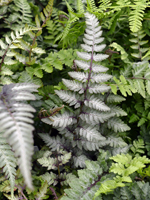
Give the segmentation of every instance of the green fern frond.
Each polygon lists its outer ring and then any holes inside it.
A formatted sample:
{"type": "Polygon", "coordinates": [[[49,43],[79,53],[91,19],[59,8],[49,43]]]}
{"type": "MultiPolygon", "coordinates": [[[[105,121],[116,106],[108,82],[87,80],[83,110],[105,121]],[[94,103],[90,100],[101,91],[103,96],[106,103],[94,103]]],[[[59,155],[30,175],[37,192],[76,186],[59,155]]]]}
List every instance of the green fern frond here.
{"type": "MultiPolygon", "coordinates": [[[[104,180],[107,179],[105,175],[104,174],[106,170],[107,172],[108,168],[106,160],[108,160],[109,154],[108,156],[108,152],[105,151],[105,154],[104,152],[100,152],[103,153],[99,156],[97,161],[86,161],[86,168],[82,170],[78,170],[78,177],[80,178],[74,177],[72,177],[72,179],[69,183],[70,187],[69,189],[65,189],[65,192],[61,200],[65,200],[82,199],[87,199],[91,200],[98,189],[101,182],[101,177],[104,175],[104,180]],[[101,165],[102,167],[101,162],[104,163],[102,162],[106,163],[104,168],[100,167],[101,165]]],[[[99,199],[102,200],[102,198],[103,197],[99,196],[99,199]]]]}
{"type": "Polygon", "coordinates": [[[143,62],[138,62],[133,64],[132,68],[133,66],[132,73],[130,69],[131,67],[129,67],[129,71],[122,72],[124,75],[124,73],[128,75],[128,74],[130,75],[125,78],[122,74],[120,77],[120,80],[119,80],[115,77],[113,78],[116,84],[110,84],[111,89],[114,94],[117,94],[117,89],[119,89],[122,94],[122,95],[126,96],[128,93],[128,95],[132,95],[132,93],[138,93],[145,98],[146,98],[146,91],[149,95],[150,93],[149,87],[150,83],[150,74],[149,63],[146,61],[141,61],[143,62]]]}
{"type": "Polygon", "coordinates": [[[35,198],[37,198],[39,200],[43,200],[43,198],[47,196],[46,193],[47,193],[48,185],[46,181],[45,181],[40,188],[39,191],[35,196],[35,198]]]}
{"type": "Polygon", "coordinates": [[[28,187],[32,189],[32,184],[30,171],[31,169],[31,157],[33,153],[33,141],[32,132],[34,128],[31,124],[34,122],[31,118],[34,116],[30,113],[35,111],[30,105],[23,103],[21,103],[18,101],[35,100],[35,99],[34,95],[30,93],[37,90],[38,86],[32,84],[28,84],[24,83],[26,84],[12,84],[3,86],[3,90],[0,94],[0,122],[1,130],[3,134],[7,139],[9,143],[12,147],[16,157],[18,158],[18,164],[28,187]]]}
{"type": "Polygon", "coordinates": [[[131,150],[135,155],[136,153],[136,155],[140,153],[141,154],[145,153],[144,152],[143,149],[145,148],[144,145],[144,141],[142,139],[138,139],[138,140],[133,142],[133,147],[132,145],[131,150]]]}
{"type": "Polygon", "coordinates": [[[130,5],[131,4],[130,0],[118,0],[117,3],[119,5],[123,7],[127,5],[130,5]]]}
{"type": "Polygon", "coordinates": [[[127,96],[127,94],[131,96],[133,92],[134,93],[137,92],[136,84],[135,86],[133,85],[131,86],[128,81],[127,81],[123,75],[122,76],[121,74],[120,79],[119,81],[115,76],[113,79],[115,81],[116,85],[112,84],[112,85],[110,84],[111,89],[114,94],[117,94],[117,86],[118,88],[122,94],[123,96],[127,96]]]}
{"type": "Polygon", "coordinates": [[[77,0],[77,10],[78,12],[83,14],[85,10],[84,8],[84,4],[83,4],[82,0],[77,0]]]}
{"type": "Polygon", "coordinates": [[[31,12],[31,8],[28,2],[26,1],[28,0],[14,0],[14,2],[17,7],[19,12],[21,12],[20,19],[21,22],[20,23],[21,27],[22,26],[27,23],[28,24],[32,23],[31,22],[31,16],[32,18],[31,12]]]}
{"type": "Polygon", "coordinates": [[[108,6],[109,8],[112,4],[110,0],[99,0],[99,5],[100,3],[99,8],[100,9],[103,11],[106,11],[108,6]]]}
{"type": "Polygon", "coordinates": [[[118,163],[113,163],[111,167],[110,168],[110,172],[113,172],[123,176],[128,176],[139,169],[143,168],[147,165],[144,164],[150,163],[150,160],[144,156],[143,157],[137,156],[132,159],[132,156],[128,154],[124,155],[126,154],[121,154],[120,156],[119,154],[117,155],[110,158],[111,159],[113,160],[118,163]]]}
{"type": "MultiPolygon", "coordinates": [[[[46,23],[52,14],[53,2],[55,0],[49,0],[47,6],[42,10],[44,11],[40,13],[40,17],[41,17],[43,23],[42,24],[41,26],[40,21],[38,15],[36,15],[35,19],[36,25],[39,29],[44,27],[46,24],[46,23]]],[[[42,32],[40,29],[39,32],[35,35],[39,36],[42,32]]]]}
{"type": "MultiPolygon", "coordinates": [[[[113,191],[116,187],[119,190],[121,190],[121,196],[118,198],[121,199],[121,200],[129,198],[129,199],[133,199],[133,194],[136,198],[137,199],[141,199],[141,194],[139,191],[142,191],[139,189],[138,188],[138,193],[136,190],[135,192],[135,185],[137,189],[137,184],[135,181],[133,184],[130,176],[129,176],[140,169],[144,168],[146,164],[150,162],[150,160],[144,156],[143,157],[137,156],[133,158],[132,157],[131,155],[127,154],[119,154],[117,155],[109,158],[112,160],[116,162],[117,163],[112,163],[111,167],[110,168],[110,172],[112,172],[116,174],[119,174],[119,176],[108,178],[110,179],[105,179],[100,185],[100,186],[99,190],[95,193],[94,199],[103,193],[106,194],[113,191]],[[124,187],[125,185],[125,183],[132,183],[129,187],[124,187]],[[121,187],[121,189],[120,189],[117,187],[121,187]],[[134,187],[131,189],[130,187],[134,187]],[[130,193],[130,188],[131,190],[131,192],[130,193]]],[[[143,189],[144,182],[138,182],[139,188],[140,188],[143,189]]],[[[116,192],[112,192],[116,195],[114,196],[117,196],[116,192]]],[[[147,191],[145,191],[145,195],[147,195],[147,191]]],[[[118,199],[116,198],[110,197],[116,200],[118,199]]]]}
{"type": "Polygon", "coordinates": [[[88,8],[89,9],[93,11],[95,11],[97,9],[95,3],[95,1],[93,0],[87,0],[87,9],[89,12],[88,8]]]}
{"type": "Polygon", "coordinates": [[[51,17],[53,19],[48,20],[46,24],[46,28],[47,28],[49,34],[48,35],[48,36],[43,37],[47,40],[45,41],[48,42],[53,45],[54,41],[58,35],[60,35],[63,30],[64,29],[62,24],[58,21],[60,20],[59,18],[61,17],[61,13],[59,16],[59,10],[55,8],[53,8],[53,11],[51,17]]]}
{"type": "Polygon", "coordinates": [[[67,20],[65,28],[63,32],[64,33],[62,33],[59,35],[57,37],[54,42],[55,44],[60,38],[61,40],[61,41],[66,37],[69,32],[71,25],[78,20],[79,20],[79,19],[75,13],[74,12],[72,8],[67,1],[66,3],[68,10],[69,14],[67,18],[68,18],[68,22],[67,20]]]}
{"type": "Polygon", "coordinates": [[[130,61],[129,61],[127,52],[125,51],[123,47],[118,44],[114,42],[110,45],[109,46],[114,48],[118,50],[116,51],[120,51],[121,55],[121,59],[126,63],[130,63],[130,61]]]}
{"type": "Polygon", "coordinates": [[[134,0],[134,7],[132,7],[132,9],[130,13],[129,20],[129,25],[132,32],[136,32],[141,28],[142,24],[141,20],[142,21],[143,20],[144,12],[147,6],[147,4],[146,0],[138,1],[140,0],[134,0]]]}
{"type": "Polygon", "coordinates": [[[131,53],[132,56],[139,59],[143,60],[147,60],[149,59],[149,55],[148,57],[149,53],[148,52],[149,48],[145,46],[144,45],[148,43],[148,40],[143,40],[143,39],[145,36],[146,35],[142,29],[141,29],[137,32],[131,34],[135,37],[130,39],[130,41],[134,44],[130,46],[132,47],[130,48],[134,49],[134,53],[131,53]],[[144,55],[145,53],[145,57],[144,55]]]}

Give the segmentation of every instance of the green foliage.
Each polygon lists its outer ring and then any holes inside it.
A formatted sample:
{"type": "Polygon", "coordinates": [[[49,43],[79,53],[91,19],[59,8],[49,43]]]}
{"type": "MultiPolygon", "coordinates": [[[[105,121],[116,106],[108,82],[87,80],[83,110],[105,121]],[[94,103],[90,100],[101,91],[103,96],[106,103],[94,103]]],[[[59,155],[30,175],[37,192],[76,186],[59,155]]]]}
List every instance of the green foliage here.
{"type": "Polygon", "coordinates": [[[129,199],[140,200],[142,199],[149,200],[149,190],[150,188],[149,183],[142,182],[138,181],[139,182],[136,182],[132,184],[128,187],[129,186],[126,186],[122,188],[118,188],[115,190],[113,195],[106,195],[104,198],[104,200],[108,199],[112,199],[113,198],[114,200],[121,199],[119,200],[129,199]]]}
{"type": "Polygon", "coordinates": [[[0,6],[3,6],[8,4],[13,0],[1,0],[0,2],[0,6]]]}
{"type": "Polygon", "coordinates": [[[50,73],[54,72],[53,71],[53,67],[54,68],[61,70],[63,69],[63,67],[64,63],[66,66],[71,67],[73,66],[73,62],[76,57],[77,57],[76,53],[77,52],[72,49],[69,49],[65,50],[61,50],[58,52],[56,52],[52,53],[52,52],[45,58],[47,59],[43,59],[43,63],[42,68],[46,71],[50,73]]]}
{"type": "Polygon", "coordinates": [[[3,176],[0,180],[1,184],[0,185],[0,191],[2,191],[3,192],[5,197],[8,197],[6,198],[12,200],[17,200],[24,197],[26,200],[28,195],[28,199],[33,200],[35,200],[35,198],[40,199],[48,199],[49,195],[45,194],[47,193],[48,186],[47,182],[42,180],[42,179],[37,176],[32,176],[33,180],[34,184],[35,183],[34,187],[34,191],[31,191],[31,190],[27,188],[25,192],[24,189],[24,184],[23,177],[21,175],[19,170],[17,170],[16,173],[15,187],[13,188],[16,194],[12,197],[9,193],[11,190],[9,181],[3,176]]]}
{"type": "MultiPolygon", "coordinates": [[[[111,176],[106,174],[109,165],[108,160],[109,156],[110,156],[108,152],[101,151],[97,161],[86,161],[86,169],[78,170],[78,176],[79,178],[76,177],[72,178],[72,179],[69,184],[70,185],[70,189],[65,189],[64,192],[65,192],[61,200],[67,200],[82,199],[86,200],[87,199],[93,199],[93,197],[95,193],[98,189],[101,181],[103,181],[106,179],[111,176]]],[[[103,198],[98,198],[101,199],[103,198]]]]}
{"type": "Polygon", "coordinates": [[[68,183],[71,179],[75,177],[72,173],[68,173],[64,172],[63,171],[62,167],[68,163],[71,157],[71,153],[65,152],[67,151],[60,150],[58,151],[49,152],[51,151],[45,151],[43,157],[38,159],[38,161],[43,167],[47,167],[49,171],[50,170],[58,170],[58,174],[54,173],[51,171],[50,173],[46,172],[46,173],[40,176],[44,181],[47,181],[48,185],[54,185],[54,186],[58,184],[58,183],[63,186],[64,185],[68,185],[68,183]]]}
{"type": "Polygon", "coordinates": [[[114,3],[109,0],[100,0],[98,3],[99,7],[98,5],[97,7],[95,1],[91,0],[88,0],[85,2],[78,0],[75,7],[76,11],[76,14],[74,11],[67,1],[66,2],[68,13],[62,12],[62,13],[68,21],[62,21],[60,22],[65,24],[65,28],[63,32],[59,34],[55,41],[60,40],[64,40],[72,29],[71,25],[73,25],[74,27],[75,22],[81,20],[79,19],[83,17],[84,12],[89,12],[94,14],[100,19],[104,19],[107,17],[112,17],[112,21],[108,22],[110,23],[111,31],[116,27],[117,20],[119,17],[121,13],[126,12],[128,17],[130,30],[134,33],[134,32],[138,32],[142,26],[142,22],[144,17],[144,12],[149,5],[149,1],[148,3],[147,0],[141,0],[143,1],[137,0],[132,1],[128,0],[125,1],[121,0],[116,0],[115,3],[114,3]],[[84,2],[86,5],[85,7],[84,2]]]}
{"type": "MultiPolygon", "coordinates": [[[[124,77],[122,74],[119,78],[121,79],[119,80],[115,77],[113,78],[116,84],[114,84],[110,85],[113,93],[116,94],[117,94],[117,86],[118,88],[122,94],[122,95],[127,96],[127,94],[130,95],[132,95],[132,93],[139,93],[142,97],[146,98],[148,92],[148,95],[150,95],[149,86],[150,83],[149,74],[150,73],[149,64],[147,61],[142,61],[144,62],[140,62],[132,64],[132,71],[131,73],[131,69],[127,77],[124,77]]],[[[123,73],[124,75],[124,72],[123,73]]]]}
{"type": "Polygon", "coordinates": [[[31,16],[32,17],[31,13],[31,9],[28,2],[26,1],[28,0],[14,0],[14,2],[17,8],[18,8],[17,11],[21,13],[19,20],[19,24],[21,27],[25,24],[27,23],[31,23],[30,20],[31,16]]]}
{"type": "Polygon", "coordinates": [[[71,0],[55,1],[51,0],[9,1],[0,1],[0,90],[1,101],[0,118],[1,129],[0,134],[0,158],[1,162],[0,191],[0,199],[28,199],[32,200],[39,199],[101,199],[105,200],[120,199],[149,199],[149,187],[150,169],[149,165],[150,145],[150,127],[149,52],[148,38],[150,34],[148,29],[150,20],[149,1],[129,0],[101,0],[97,1],[89,0],[71,0]],[[39,85],[38,93],[34,94],[35,101],[31,101],[32,92],[37,92],[37,87],[32,85],[39,85]],[[33,135],[35,147],[33,151],[33,135]],[[34,190],[29,189],[34,185],[34,190]],[[100,26],[103,30],[104,39],[100,26]],[[37,111],[32,115],[32,111],[37,111]],[[130,128],[125,124],[130,124],[130,128]]]}
{"type": "Polygon", "coordinates": [[[137,51],[137,53],[133,53],[131,54],[132,56],[141,60],[146,60],[144,59],[149,60],[148,54],[147,50],[148,52],[149,48],[142,48],[142,46],[148,43],[148,40],[143,40],[143,39],[145,36],[146,35],[143,30],[140,30],[137,32],[131,34],[135,37],[129,40],[134,44],[130,47],[133,49],[137,51]],[[143,54],[144,53],[147,52],[145,55],[144,57],[143,54]]]}
{"type": "Polygon", "coordinates": [[[144,145],[144,141],[141,139],[137,140],[139,141],[133,141],[133,147],[132,145],[131,150],[134,154],[134,155],[143,154],[144,153],[143,149],[145,148],[144,145]]]}
{"type": "Polygon", "coordinates": [[[131,155],[127,154],[123,154],[119,155],[119,154],[117,155],[109,158],[111,159],[117,163],[112,163],[111,167],[110,168],[110,172],[112,172],[119,175],[120,176],[116,176],[113,180],[105,180],[104,183],[102,183],[99,189],[96,193],[94,197],[94,199],[98,196],[103,193],[106,194],[109,192],[110,192],[116,188],[125,186],[125,182],[129,183],[133,181],[129,175],[145,167],[146,165],[144,164],[150,163],[150,160],[144,156],[143,157],[137,156],[133,158],[132,157],[131,155]]]}

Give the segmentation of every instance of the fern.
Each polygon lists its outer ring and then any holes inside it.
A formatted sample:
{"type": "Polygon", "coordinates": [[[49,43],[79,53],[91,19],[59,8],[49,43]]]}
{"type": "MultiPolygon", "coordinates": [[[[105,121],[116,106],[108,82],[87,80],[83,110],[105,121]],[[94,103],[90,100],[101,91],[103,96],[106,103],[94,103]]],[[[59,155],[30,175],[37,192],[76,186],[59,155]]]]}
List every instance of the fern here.
{"type": "MultiPolygon", "coordinates": [[[[11,70],[9,71],[10,66],[17,63],[16,59],[17,60],[25,65],[31,65],[35,64],[37,58],[33,55],[35,54],[39,55],[45,53],[45,51],[38,47],[37,48],[36,38],[42,33],[42,29],[52,14],[53,0],[49,0],[47,7],[43,9],[44,15],[41,11],[40,15],[43,22],[41,26],[40,21],[37,15],[36,15],[35,19],[36,25],[38,27],[29,27],[25,24],[25,28],[21,29],[21,27],[18,32],[17,30],[14,32],[10,33],[11,39],[6,35],[5,39],[6,43],[5,44],[3,40],[0,40],[0,44],[2,48],[1,54],[0,55],[2,55],[2,59],[0,61],[0,71],[2,71],[2,79],[3,83],[7,82],[5,81],[6,77],[3,81],[3,76],[7,74],[8,75],[13,73],[11,70]],[[24,42],[23,35],[28,34],[33,41],[32,44],[29,43],[25,41],[24,42]],[[14,50],[18,48],[25,51],[24,55],[23,55],[14,50]],[[37,33],[32,32],[37,30],[37,33]],[[14,57],[16,58],[15,62],[13,58],[14,57]],[[9,65],[9,68],[6,66],[9,65]],[[27,57],[27,53],[28,51],[28,55],[27,57]]],[[[43,70],[47,71],[51,70],[45,67],[41,68],[41,66],[37,64],[33,66],[35,67],[26,68],[26,71],[32,76],[34,75],[38,77],[38,78],[42,78],[43,76],[43,70]]],[[[30,17],[28,12],[30,7],[26,0],[23,3],[23,8],[22,5],[21,0],[20,1],[16,1],[16,5],[23,10],[18,10],[23,13],[22,14],[23,19],[22,20],[23,25],[25,20],[26,22],[26,17],[30,17]]],[[[7,83],[8,85],[8,80],[7,83]]]]}
{"type": "MultiPolygon", "coordinates": [[[[86,161],[86,169],[80,170],[78,170],[78,174],[79,178],[76,177],[72,178],[71,182],[69,184],[71,188],[69,189],[65,189],[65,192],[61,200],[67,200],[82,199],[86,200],[87,199],[91,200],[94,196],[94,194],[98,188],[101,181],[102,176],[104,181],[108,176],[104,174],[107,172],[108,168],[108,163],[105,161],[108,161],[109,156],[108,152],[104,151],[102,151],[97,161],[86,161]],[[104,165],[101,163],[105,163],[104,165]]],[[[98,199],[103,199],[101,198],[100,198],[98,199]]]]}
{"type": "Polygon", "coordinates": [[[14,2],[15,4],[18,9],[18,10],[21,14],[19,18],[20,18],[19,24],[22,28],[26,23],[31,24],[31,17],[32,17],[31,13],[31,9],[29,3],[28,4],[27,0],[14,0],[14,2]]]}
{"type": "Polygon", "coordinates": [[[43,69],[48,72],[50,73],[53,72],[54,68],[61,70],[63,69],[63,64],[64,64],[69,67],[74,67],[73,64],[74,59],[77,57],[76,52],[76,51],[72,49],[68,49],[66,50],[61,50],[58,52],[51,53],[53,52],[51,52],[44,60],[43,58],[43,62],[42,69],[43,69]]]}
{"type": "MultiPolygon", "coordinates": [[[[79,159],[81,155],[86,159],[88,159],[84,150],[96,151],[104,146],[109,146],[122,147],[127,145],[115,134],[111,138],[111,135],[107,134],[107,128],[113,129],[114,132],[123,132],[129,130],[129,127],[120,120],[117,116],[123,116],[127,114],[124,111],[118,107],[113,107],[112,100],[120,102],[125,99],[112,95],[109,99],[110,91],[109,93],[110,87],[105,84],[112,76],[105,73],[108,69],[96,63],[98,61],[105,60],[108,56],[104,54],[94,53],[101,51],[105,48],[104,44],[98,45],[104,40],[101,36],[102,32],[98,26],[98,22],[94,15],[87,13],[85,14],[87,26],[85,35],[84,40],[85,44],[80,45],[86,51],[89,53],[83,52],[77,52],[78,56],[84,60],[75,60],[76,65],[82,70],[80,71],[73,71],[68,73],[75,81],[63,79],[63,83],[72,91],[66,91],[60,90],[55,92],[62,100],[69,104],[69,106],[74,106],[75,110],[74,113],[67,112],[46,118],[42,119],[42,121],[48,124],[52,125],[58,129],[60,134],[65,138],[66,144],[64,144],[62,139],[62,144],[56,145],[58,149],[61,145],[67,149],[71,149],[73,145],[73,155],[75,165],[84,166],[83,162],[77,162],[76,157],[79,159]],[[101,95],[100,93],[105,91],[105,95],[101,95]],[[103,126],[104,121],[105,125],[103,126]]],[[[57,136],[56,141],[52,139],[53,142],[49,142],[51,148],[53,148],[53,144],[57,144],[57,140],[60,140],[57,136]]]]}
{"type": "Polygon", "coordinates": [[[35,195],[35,198],[39,199],[37,200],[41,200],[48,195],[46,195],[48,187],[48,186],[47,182],[44,182],[40,189],[39,188],[39,192],[35,195]]]}
{"type": "MultiPolygon", "coordinates": [[[[18,161],[18,164],[28,187],[32,189],[33,188],[32,184],[30,171],[31,169],[31,157],[33,153],[33,143],[32,132],[34,128],[31,124],[33,123],[32,119],[33,115],[30,113],[36,111],[29,105],[24,103],[20,103],[20,101],[32,100],[36,100],[35,99],[34,95],[30,93],[37,90],[38,86],[32,84],[28,84],[24,83],[25,84],[12,84],[3,86],[3,90],[0,94],[0,119],[1,131],[3,134],[3,136],[7,138],[8,142],[11,146],[18,161]]],[[[11,177],[13,178],[14,173],[13,169],[10,171],[12,165],[10,165],[10,169],[5,168],[7,174],[10,176],[10,173],[12,173],[11,177]]],[[[3,166],[6,164],[3,160],[2,165],[3,166]]],[[[11,183],[12,185],[12,181],[11,179],[11,183]]]]}
{"type": "Polygon", "coordinates": [[[48,31],[48,36],[43,37],[46,39],[46,42],[52,44],[54,46],[53,44],[55,39],[57,36],[57,35],[61,34],[61,33],[63,30],[63,26],[59,21],[59,19],[61,15],[59,16],[58,10],[55,8],[53,8],[52,16],[50,17],[53,19],[48,20],[46,24],[46,27],[48,31]]]}
{"type": "Polygon", "coordinates": [[[124,154],[118,155],[111,157],[110,156],[107,151],[101,151],[97,161],[86,162],[86,168],[82,170],[78,170],[78,177],[72,177],[72,179],[69,183],[70,187],[69,189],[65,189],[64,194],[61,200],[65,200],[84,199],[100,199],[107,200],[116,199],[114,200],[121,199],[135,199],[142,199],[143,196],[148,197],[149,191],[148,192],[149,183],[139,182],[135,182],[130,176],[131,174],[135,174],[138,170],[145,167],[145,164],[149,163],[150,161],[147,157],[133,157],[128,154],[124,154]],[[111,164],[111,160],[118,162],[111,164]],[[113,173],[108,174],[108,169],[113,173]],[[120,174],[115,176],[114,174],[120,174]],[[139,187],[139,191],[135,191],[138,189],[139,187]],[[143,188],[145,191],[142,192],[143,188]],[[95,193],[96,189],[98,191],[95,193]],[[145,189],[144,188],[145,185],[145,189]]]}
{"type": "MultiPolygon", "coordinates": [[[[118,197],[120,200],[129,199],[141,200],[142,199],[149,200],[150,198],[149,199],[150,191],[149,193],[150,186],[148,182],[147,183],[138,181],[139,182],[135,182],[132,184],[129,185],[131,186],[126,186],[121,188],[117,188],[114,192],[114,194],[109,196],[111,200],[113,198],[114,200],[118,200],[118,197]]],[[[108,195],[106,195],[104,199],[104,200],[108,199],[108,195]]]]}
{"type": "MultiPolygon", "coordinates": [[[[112,172],[116,174],[119,174],[119,176],[117,176],[111,180],[105,180],[101,185],[99,189],[96,193],[94,197],[94,199],[98,196],[103,193],[106,194],[110,192],[116,188],[125,186],[125,182],[129,183],[133,181],[129,175],[134,173],[136,171],[145,167],[146,165],[144,164],[150,163],[150,160],[144,156],[143,157],[137,156],[133,158],[132,157],[131,155],[127,154],[123,154],[119,155],[119,154],[117,155],[109,158],[116,162],[117,163],[112,163],[112,164],[110,168],[110,172],[112,172]]],[[[141,194],[135,193],[138,198],[140,195],[141,194]]]]}
{"type": "MultiPolygon", "coordinates": [[[[132,67],[130,66],[123,71],[121,73],[125,75],[125,78],[122,74],[120,77],[120,80],[119,80],[115,77],[113,78],[115,82],[115,85],[114,83],[110,84],[112,92],[115,94],[117,94],[117,90],[119,89],[122,94],[122,95],[127,96],[127,94],[131,96],[133,92],[134,93],[139,93],[143,98],[147,98],[147,94],[148,96],[150,93],[149,87],[150,81],[150,75],[149,77],[150,72],[149,68],[149,64],[147,61],[143,61],[141,62],[134,63],[133,62],[132,67]],[[130,70],[132,69],[132,71],[130,70]]],[[[129,64],[131,65],[131,63],[129,64]]]]}
{"type": "Polygon", "coordinates": [[[48,168],[48,170],[58,170],[58,174],[56,174],[51,171],[50,173],[46,172],[46,173],[40,176],[43,180],[47,181],[48,185],[52,185],[53,184],[54,186],[58,184],[58,183],[62,185],[68,185],[68,183],[71,179],[75,177],[73,174],[69,173],[63,172],[63,166],[67,164],[71,157],[71,153],[65,152],[67,151],[60,150],[58,151],[52,151],[54,152],[46,151],[43,156],[43,157],[38,159],[38,162],[43,166],[48,168]]]}
{"type": "Polygon", "coordinates": [[[148,54],[148,52],[146,52],[150,49],[145,47],[142,48],[142,46],[148,43],[148,40],[143,40],[143,39],[145,36],[146,35],[143,30],[140,30],[137,32],[131,34],[135,37],[129,40],[133,43],[135,43],[130,47],[136,51],[138,52],[136,52],[131,54],[132,56],[137,58],[141,60],[147,60],[149,59],[148,54]],[[145,56],[143,55],[144,53],[145,55],[145,56]]]}
{"type": "Polygon", "coordinates": [[[3,171],[9,180],[11,187],[11,194],[13,194],[14,186],[15,186],[15,182],[16,168],[15,170],[16,164],[16,159],[14,155],[14,153],[11,149],[10,145],[7,144],[9,143],[7,143],[5,138],[4,138],[2,133],[0,133],[0,163],[1,163],[0,167],[3,168],[3,171]]]}
{"type": "Polygon", "coordinates": [[[135,156],[136,153],[136,155],[140,153],[141,154],[142,153],[143,154],[144,153],[143,149],[145,148],[144,145],[144,141],[141,139],[137,140],[139,141],[134,141],[133,143],[133,147],[132,145],[131,149],[135,156]]]}
{"type": "Polygon", "coordinates": [[[146,0],[138,1],[140,0],[134,0],[134,3],[135,7],[132,7],[132,9],[130,13],[129,20],[129,25],[132,32],[136,32],[140,29],[142,25],[141,21],[143,20],[144,11],[146,8],[148,4],[146,0]]]}
{"type": "Polygon", "coordinates": [[[110,47],[114,47],[114,48],[118,50],[116,51],[120,51],[121,55],[121,59],[126,63],[130,63],[130,62],[128,58],[129,55],[127,53],[124,49],[123,47],[118,44],[114,42],[110,45],[110,47]]]}
{"type": "Polygon", "coordinates": [[[54,43],[59,40],[61,40],[61,41],[65,39],[68,34],[73,23],[79,20],[79,17],[83,16],[84,12],[84,8],[83,4],[81,0],[78,0],[77,3],[77,8],[79,12],[76,14],[72,8],[67,1],[65,1],[66,3],[69,14],[67,14],[64,12],[62,12],[65,17],[68,20],[65,22],[66,21],[61,21],[59,22],[63,24],[66,23],[65,28],[62,34],[61,32],[56,38],[54,42],[54,43]]]}
{"type": "MultiPolygon", "coordinates": [[[[1,51],[2,57],[0,61],[0,71],[2,76],[1,79],[3,80],[4,75],[12,75],[13,73],[9,68],[8,66],[12,65],[18,62],[15,60],[13,60],[13,57],[16,57],[21,62],[25,63],[29,62],[29,58],[28,61],[25,56],[21,55],[13,50],[16,49],[16,45],[18,48],[18,46],[20,42],[20,46],[19,47],[24,48],[22,49],[27,50],[23,47],[22,47],[20,39],[22,38],[24,34],[26,34],[32,30],[37,30],[37,28],[29,27],[26,24],[25,28],[21,29],[20,30],[20,31],[11,32],[11,39],[6,35],[5,39],[6,43],[5,44],[3,40],[0,40],[0,45],[2,49],[1,51]]],[[[1,82],[4,83],[4,82],[5,81],[1,82]]],[[[34,61],[35,63],[35,58],[34,61]]]]}

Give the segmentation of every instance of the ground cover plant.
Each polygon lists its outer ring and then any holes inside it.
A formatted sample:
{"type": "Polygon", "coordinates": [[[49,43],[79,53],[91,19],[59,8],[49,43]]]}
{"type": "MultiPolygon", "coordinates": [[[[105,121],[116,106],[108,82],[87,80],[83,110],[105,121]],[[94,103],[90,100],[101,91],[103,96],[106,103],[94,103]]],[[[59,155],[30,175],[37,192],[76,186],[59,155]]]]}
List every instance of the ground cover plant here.
{"type": "Polygon", "coordinates": [[[148,0],[117,0],[113,1],[109,0],[79,0],[75,1],[69,0],[29,0],[10,0],[6,1],[0,0],[0,7],[0,142],[0,199],[25,199],[33,200],[48,199],[75,200],[136,199],[149,200],[150,174],[149,160],[150,150],[150,73],[149,60],[150,56],[149,37],[149,8],[150,4],[148,0]]]}

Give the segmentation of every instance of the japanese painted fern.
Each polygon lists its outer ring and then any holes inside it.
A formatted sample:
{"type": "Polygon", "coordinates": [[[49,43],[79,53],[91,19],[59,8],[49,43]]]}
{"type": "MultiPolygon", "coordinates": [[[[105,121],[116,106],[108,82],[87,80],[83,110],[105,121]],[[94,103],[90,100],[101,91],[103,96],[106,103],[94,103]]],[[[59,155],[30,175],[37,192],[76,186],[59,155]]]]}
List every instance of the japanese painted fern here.
{"type": "Polygon", "coordinates": [[[33,121],[33,116],[30,112],[35,112],[34,108],[24,102],[19,101],[35,100],[35,96],[31,92],[37,91],[38,86],[31,84],[23,83],[19,84],[12,84],[3,86],[2,92],[0,94],[0,128],[1,126],[0,133],[0,167],[2,167],[5,174],[10,181],[13,195],[13,193],[15,182],[15,177],[16,171],[15,167],[17,161],[22,174],[28,187],[32,189],[33,188],[31,178],[31,159],[33,152],[33,139],[32,132],[34,128],[32,125],[33,121]]]}
{"type": "Polygon", "coordinates": [[[105,44],[99,44],[105,39],[101,37],[102,33],[98,20],[94,15],[87,13],[85,14],[86,22],[86,32],[84,35],[84,44],[80,45],[85,52],[79,52],[77,53],[80,60],[74,60],[80,71],[73,71],[69,72],[70,77],[75,80],[69,80],[63,79],[63,82],[69,90],[65,91],[62,90],[54,92],[65,102],[69,104],[69,106],[74,106],[75,109],[73,113],[66,112],[64,113],[42,119],[42,121],[55,127],[63,137],[58,136],[54,138],[44,134],[40,134],[41,137],[52,150],[60,149],[71,150],[74,164],[77,167],[85,167],[85,160],[90,159],[90,155],[87,151],[94,151],[104,147],[112,147],[115,154],[115,148],[118,148],[126,146],[125,142],[120,138],[118,132],[128,131],[130,129],[119,117],[127,114],[119,107],[116,104],[125,100],[123,97],[111,94],[110,87],[105,82],[112,78],[112,76],[106,73],[107,68],[98,63],[108,57],[108,55],[98,53],[105,49],[105,44]],[[111,131],[107,129],[113,129],[111,131]]]}

